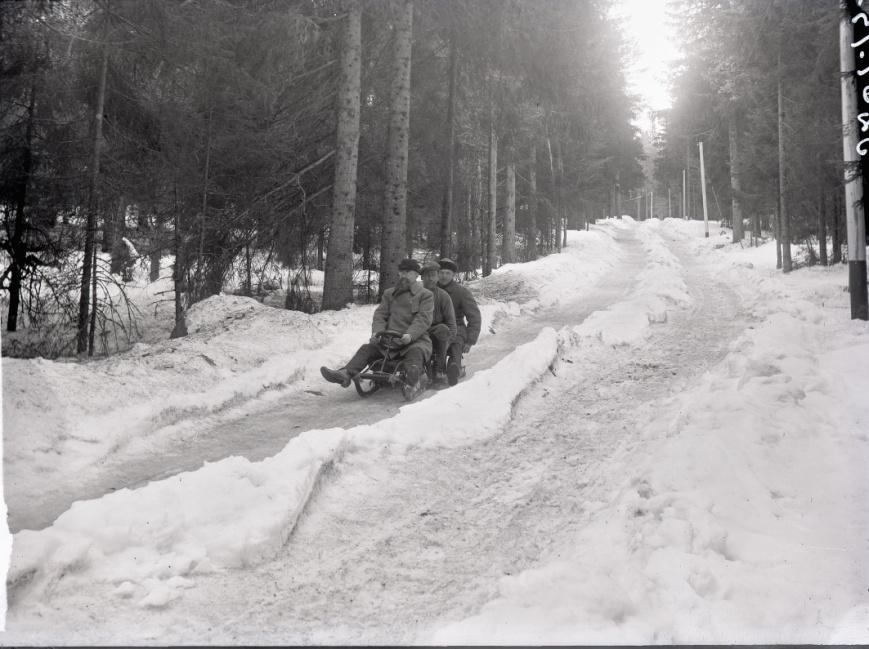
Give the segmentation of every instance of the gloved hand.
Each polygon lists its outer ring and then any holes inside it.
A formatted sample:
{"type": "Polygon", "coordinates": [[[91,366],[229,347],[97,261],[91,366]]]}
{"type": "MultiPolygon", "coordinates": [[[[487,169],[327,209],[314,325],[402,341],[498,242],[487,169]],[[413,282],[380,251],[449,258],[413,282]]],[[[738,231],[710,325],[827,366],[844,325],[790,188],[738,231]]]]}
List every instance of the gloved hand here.
{"type": "Polygon", "coordinates": [[[407,345],[411,343],[412,339],[410,335],[411,334],[406,333],[401,336],[400,340],[402,344],[403,345],[407,345]]]}
{"type": "Polygon", "coordinates": [[[463,346],[463,354],[468,354],[471,348],[471,344],[465,343],[463,346]]]}

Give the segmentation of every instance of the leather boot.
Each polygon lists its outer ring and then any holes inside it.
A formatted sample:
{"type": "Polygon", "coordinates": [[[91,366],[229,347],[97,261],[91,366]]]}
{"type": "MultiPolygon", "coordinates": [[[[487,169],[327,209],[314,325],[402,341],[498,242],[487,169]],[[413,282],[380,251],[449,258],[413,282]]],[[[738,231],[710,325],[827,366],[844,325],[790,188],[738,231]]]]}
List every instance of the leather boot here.
{"type": "Polygon", "coordinates": [[[342,368],[335,370],[325,367],[320,368],[322,376],[328,381],[334,383],[338,383],[345,388],[349,386],[351,382],[351,378],[349,373],[346,368],[342,368]]]}

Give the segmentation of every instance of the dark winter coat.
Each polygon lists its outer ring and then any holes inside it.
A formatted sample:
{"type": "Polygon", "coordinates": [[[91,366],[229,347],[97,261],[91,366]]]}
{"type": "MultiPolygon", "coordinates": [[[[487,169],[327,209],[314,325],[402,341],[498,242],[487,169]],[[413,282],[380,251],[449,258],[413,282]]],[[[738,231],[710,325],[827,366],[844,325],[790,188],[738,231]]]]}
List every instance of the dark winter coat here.
{"type": "Polygon", "coordinates": [[[426,359],[431,356],[432,346],[427,331],[432,322],[434,303],[433,295],[418,282],[413,282],[409,289],[401,290],[397,287],[391,288],[384,291],[381,301],[374,313],[372,325],[372,334],[380,333],[389,330],[411,335],[412,343],[401,349],[401,356],[413,348],[421,349],[426,359]]]}
{"type": "Polygon", "coordinates": [[[434,297],[434,306],[432,326],[442,323],[448,327],[450,332],[450,339],[455,338],[457,331],[457,326],[454,308],[452,300],[449,294],[445,291],[437,286],[435,286],[432,292],[434,297]]]}
{"type": "Polygon", "coordinates": [[[481,317],[479,309],[471,293],[466,287],[452,281],[446,285],[437,285],[449,294],[452,300],[457,327],[457,338],[461,339],[463,343],[472,345],[477,343],[481,327],[481,317]]]}

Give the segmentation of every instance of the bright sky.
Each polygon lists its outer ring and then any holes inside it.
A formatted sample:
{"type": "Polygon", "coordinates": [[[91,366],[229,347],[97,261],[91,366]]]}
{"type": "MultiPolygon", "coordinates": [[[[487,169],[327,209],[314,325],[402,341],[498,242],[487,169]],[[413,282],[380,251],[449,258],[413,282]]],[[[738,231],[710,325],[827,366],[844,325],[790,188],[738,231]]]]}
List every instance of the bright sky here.
{"type": "Polygon", "coordinates": [[[618,21],[629,43],[636,46],[635,64],[626,71],[630,90],[640,95],[646,108],[658,110],[670,107],[672,102],[667,89],[666,73],[670,66],[670,61],[678,56],[675,37],[667,23],[666,0],[615,0],[612,14],[618,21]]]}

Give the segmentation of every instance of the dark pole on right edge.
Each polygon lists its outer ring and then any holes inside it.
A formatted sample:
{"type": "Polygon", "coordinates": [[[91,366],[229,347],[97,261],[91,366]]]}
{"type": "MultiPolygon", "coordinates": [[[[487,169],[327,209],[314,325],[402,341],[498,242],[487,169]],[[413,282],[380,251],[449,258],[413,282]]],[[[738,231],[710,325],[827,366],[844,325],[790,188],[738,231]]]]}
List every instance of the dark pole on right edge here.
{"type": "Polygon", "coordinates": [[[862,177],[859,164],[858,148],[863,142],[858,145],[857,130],[857,101],[855,71],[855,58],[852,46],[854,33],[849,11],[840,19],[840,43],[841,83],[843,126],[843,142],[848,249],[849,287],[851,302],[851,319],[869,320],[869,301],[867,295],[866,236],[864,214],[862,177]]]}

